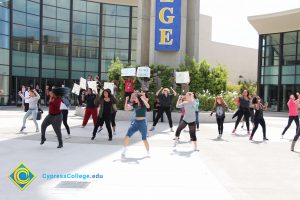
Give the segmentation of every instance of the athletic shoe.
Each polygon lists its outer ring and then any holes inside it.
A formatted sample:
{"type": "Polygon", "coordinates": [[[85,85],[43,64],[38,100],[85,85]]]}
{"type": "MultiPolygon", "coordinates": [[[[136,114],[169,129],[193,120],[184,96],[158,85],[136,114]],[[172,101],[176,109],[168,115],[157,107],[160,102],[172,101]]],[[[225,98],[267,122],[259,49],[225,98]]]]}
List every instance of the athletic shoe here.
{"type": "Polygon", "coordinates": [[[235,134],[236,129],[233,129],[232,134],[235,134]]]}
{"type": "Polygon", "coordinates": [[[47,139],[41,139],[40,145],[43,145],[46,140],[47,139]]]}
{"type": "Polygon", "coordinates": [[[95,136],[94,136],[90,139],[93,140],[95,139],[95,136]]]}
{"type": "Polygon", "coordinates": [[[253,137],[251,136],[250,135],[249,140],[251,140],[252,142],[253,137]]]}
{"type": "Polygon", "coordinates": [[[63,146],[64,145],[60,144],[56,147],[58,148],[62,148],[63,146]]]}
{"type": "Polygon", "coordinates": [[[101,126],[97,133],[100,133],[103,129],[101,126]]]}
{"type": "Polygon", "coordinates": [[[112,141],[112,138],[109,138],[108,141],[112,141]]]}
{"type": "Polygon", "coordinates": [[[268,141],[270,139],[267,138],[263,138],[263,140],[268,141]]]}
{"type": "Polygon", "coordinates": [[[155,127],[153,126],[148,130],[150,131],[154,131],[155,129],[155,127]]]}
{"type": "Polygon", "coordinates": [[[222,135],[220,133],[217,138],[220,139],[222,138],[222,135]]]}
{"type": "Polygon", "coordinates": [[[85,126],[81,125],[80,128],[85,128],[85,126]]]}
{"type": "Polygon", "coordinates": [[[284,139],[284,135],[281,135],[281,139],[284,139]]]}
{"type": "Polygon", "coordinates": [[[39,133],[39,129],[35,129],[37,130],[34,132],[39,133]]]}
{"type": "Polygon", "coordinates": [[[251,134],[249,130],[247,133],[249,136],[251,134]]]}
{"type": "Polygon", "coordinates": [[[176,147],[179,142],[180,141],[176,138],[174,142],[173,148],[174,147],[176,147]]]}
{"type": "Polygon", "coordinates": [[[20,131],[21,133],[26,127],[25,126],[21,128],[20,131]]]}
{"type": "Polygon", "coordinates": [[[170,132],[174,132],[174,129],[172,128],[171,127],[170,132]]]}
{"type": "Polygon", "coordinates": [[[70,139],[72,137],[68,134],[65,139],[70,139]]]}
{"type": "Polygon", "coordinates": [[[123,148],[123,150],[121,154],[122,157],[125,157],[126,156],[127,148],[123,148]]]}
{"type": "Polygon", "coordinates": [[[151,157],[150,151],[147,151],[147,157],[151,157]]]}

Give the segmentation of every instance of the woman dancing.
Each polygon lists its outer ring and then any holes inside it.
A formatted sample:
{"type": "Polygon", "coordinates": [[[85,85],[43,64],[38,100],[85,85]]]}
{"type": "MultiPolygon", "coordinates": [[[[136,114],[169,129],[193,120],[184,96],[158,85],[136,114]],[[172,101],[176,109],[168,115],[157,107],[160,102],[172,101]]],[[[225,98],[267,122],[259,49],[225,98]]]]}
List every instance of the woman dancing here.
{"type": "Polygon", "coordinates": [[[225,117],[225,112],[228,107],[227,106],[222,96],[218,96],[215,100],[213,110],[212,108],[211,117],[215,111],[216,113],[216,119],[218,126],[218,131],[219,135],[218,138],[220,139],[222,136],[224,128],[223,126],[225,117]]]}

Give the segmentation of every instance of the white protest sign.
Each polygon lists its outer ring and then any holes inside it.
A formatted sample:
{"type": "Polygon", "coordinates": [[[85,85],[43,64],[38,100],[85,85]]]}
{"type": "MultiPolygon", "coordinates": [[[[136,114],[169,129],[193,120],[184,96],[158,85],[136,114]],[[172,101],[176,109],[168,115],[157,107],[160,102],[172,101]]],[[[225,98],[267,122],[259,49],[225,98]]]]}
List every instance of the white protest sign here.
{"type": "Polygon", "coordinates": [[[95,81],[88,81],[88,88],[91,88],[93,92],[94,91],[97,95],[97,82],[95,81]]]}
{"type": "Polygon", "coordinates": [[[85,79],[81,77],[80,80],[80,88],[84,89],[85,91],[86,89],[86,85],[87,83],[86,79],[85,79]]]}
{"type": "Polygon", "coordinates": [[[176,83],[180,83],[178,84],[185,83],[189,83],[190,81],[189,72],[187,71],[185,72],[176,72],[176,83]]]}
{"type": "Polygon", "coordinates": [[[104,82],[104,87],[102,88],[106,89],[110,89],[111,93],[114,94],[114,83],[106,82],[104,82]]]}
{"type": "Polygon", "coordinates": [[[134,68],[122,68],[121,72],[121,76],[136,76],[136,69],[134,68]]]}
{"type": "Polygon", "coordinates": [[[77,84],[75,82],[72,90],[72,94],[73,93],[77,95],[79,95],[80,91],[80,86],[77,84]]]}
{"type": "Polygon", "coordinates": [[[151,69],[149,67],[145,66],[141,67],[138,67],[137,72],[137,77],[146,77],[150,78],[151,73],[151,69]]]}

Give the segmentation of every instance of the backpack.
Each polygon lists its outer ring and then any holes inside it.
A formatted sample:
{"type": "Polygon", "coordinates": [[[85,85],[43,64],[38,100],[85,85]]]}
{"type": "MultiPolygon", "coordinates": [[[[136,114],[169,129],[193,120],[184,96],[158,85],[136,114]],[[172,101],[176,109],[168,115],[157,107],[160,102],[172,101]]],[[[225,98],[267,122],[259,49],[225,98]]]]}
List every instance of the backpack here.
{"type": "Polygon", "coordinates": [[[70,100],[69,102],[68,98],[63,97],[62,100],[62,101],[66,106],[67,107],[69,108],[70,106],[70,100]]]}
{"type": "Polygon", "coordinates": [[[221,118],[225,116],[224,108],[221,106],[217,106],[216,109],[216,116],[217,118],[221,118]]]}

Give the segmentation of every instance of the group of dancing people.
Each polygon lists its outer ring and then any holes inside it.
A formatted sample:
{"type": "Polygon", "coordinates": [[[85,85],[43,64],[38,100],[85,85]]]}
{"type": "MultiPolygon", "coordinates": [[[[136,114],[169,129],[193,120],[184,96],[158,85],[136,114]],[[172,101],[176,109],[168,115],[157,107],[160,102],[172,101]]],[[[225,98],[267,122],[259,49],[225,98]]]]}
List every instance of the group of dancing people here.
{"type": "MultiPolygon", "coordinates": [[[[96,136],[103,128],[104,122],[108,133],[108,141],[112,141],[113,137],[116,133],[117,100],[110,89],[105,89],[101,91],[94,91],[89,87],[86,93],[82,93],[81,99],[86,105],[85,113],[83,118],[82,129],[86,126],[90,117],[92,116],[94,128],[92,134],[91,140],[95,140],[96,136]]],[[[46,140],[45,132],[48,126],[51,124],[58,139],[58,148],[63,148],[63,143],[61,129],[61,125],[63,122],[68,134],[67,139],[70,138],[70,129],[67,122],[70,103],[69,99],[66,97],[69,92],[67,88],[62,87],[58,88],[53,87],[49,94],[49,113],[42,122],[41,129],[41,146],[46,140]]],[[[140,131],[147,153],[149,153],[148,132],[147,112],[150,108],[148,93],[144,91],[135,90],[125,94],[125,99],[124,110],[127,111],[133,110],[132,120],[130,126],[124,139],[124,147],[122,155],[126,155],[128,145],[130,138],[135,132],[140,131]]],[[[263,140],[267,141],[266,128],[263,112],[268,106],[267,102],[263,104],[259,96],[250,97],[249,92],[245,89],[240,97],[235,98],[238,109],[233,117],[237,117],[236,123],[232,133],[235,134],[240,121],[244,118],[249,136],[249,140],[253,140],[253,137],[256,132],[259,124],[261,125],[263,133],[263,140]],[[252,131],[250,134],[250,118],[253,125],[252,131]]],[[[193,92],[188,92],[184,95],[179,95],[175,108],[181,109],[182,115],[178,126],[175,132],[174,147],[178,145],[181,132],[187,125],[189,129],[190,139],[193,144],[193,150],[198,152],[196,131],[199,130],[199,100],[193,92]]],[[[154,131],[158,122],[165,112],[169,123],[170,132],[174,132],[171,113],[172,107],[172,100],[177,94],[173,87],[167,88],[162,87],[156,93],[156,101],[155,106],[159,102],[158,110],[155,110],[155,114],[152,126],[148,131],[154,131]]],[[[23,119],[23,124],[20,131],[21,133],[26,127],[26,120],[31,115],[36,128],[36,132],[40,132],[36,119],[39,100],[40,96],[36,90],[29,90],[29,94],[26,98],[20,91],[19,96],[28,102],[28,109],[23,119]]],[[[298,111],[298,107],[300,96],[297,92],[297,99],[292,94],[287,104],[289,109],[289,121],[282,134],[282,138],[294,120],[296,124],[297,130],[290,149],[294,152],[294,146],[300,135],[298,111]]],[[[222,96],[217,96],[211,112],[211,116],[215,113],[218,130],[218,139],[222,138],[224,127],[225,114],[228,109],[228,107],[222,96]]]]}

